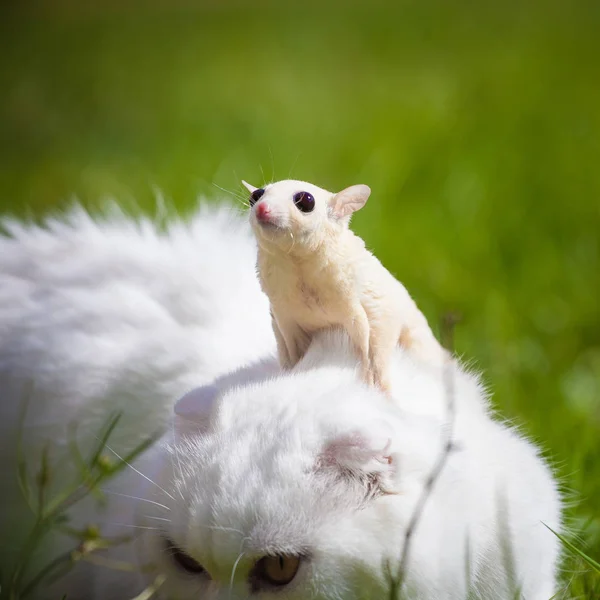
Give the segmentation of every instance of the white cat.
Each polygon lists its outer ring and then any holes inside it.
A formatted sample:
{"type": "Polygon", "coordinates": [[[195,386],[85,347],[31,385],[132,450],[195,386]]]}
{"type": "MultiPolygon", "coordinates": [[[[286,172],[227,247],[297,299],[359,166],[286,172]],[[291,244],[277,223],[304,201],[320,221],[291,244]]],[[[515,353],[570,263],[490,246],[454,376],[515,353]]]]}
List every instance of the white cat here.
{"type": "MultiPolygon", "coordinates": [[[[395,574],[406,544],[406,531],[451,429],[452,449],[413,532],[402,590],[412,599],[513,598],[515,582],[526,600],[548,600],[555,591],[559,543],[543,524],[560,529],[561,511],[556,482],[534,446],[508,425],[493,419],[478,378],[454,363],[450,368],[454,392],[450,397],[442,368],[423,363],[397,348],[390,377],[395,404],[361,383],[359,360],[343,330],[319,333],[293,372],[279,371],[267,304],[255,277],[256,247],[244,218],[235,217],[230,208],[203,209],[188,224],[171,223],[163,234],[147,219],[135,221],[114,210],[110,217],[94,221],[80,208],[42,228],[5,221],[10,237],[0,238],[0,361],[2,456],[11,463],[19,399],[28,379],[35,381],[25,431],[29,458],[33,463],[48,436],[54,441],[54,459],[66,452],[66,423],[77,419],[83,438],[92,436],[115,407],[126,411],[110,447],[120,454],[169,419],[175,400],[182,395],[172,430],[113,483],[110,507],[102,513],[90,500],[73,512],[75,520],[99,523],[105,536],[138,531],[137,543],[114,550],[113,558],[139,564],[138,574],[79,564],[70,576],[48,590],[49,597],[128,599],[163,574],[160,592],[164,598],[240,599],[295,599],[388,598],[387,566],[395,574]],[[449,419],[448,406],[454,404],[455,417],[449,419]]],[[[12,473],[7,468],[2,477],[2,562],[9,565],[27,519],[12,473]]],[[[52,553],[70,543],[57,538],[52,553]]]]}

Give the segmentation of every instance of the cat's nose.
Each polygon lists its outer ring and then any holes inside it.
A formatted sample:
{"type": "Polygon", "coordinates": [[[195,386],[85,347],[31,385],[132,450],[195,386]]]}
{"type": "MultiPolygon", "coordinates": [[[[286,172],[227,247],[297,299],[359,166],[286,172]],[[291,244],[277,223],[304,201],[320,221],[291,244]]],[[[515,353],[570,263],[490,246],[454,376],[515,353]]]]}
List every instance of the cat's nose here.
{"type": "Polygon", "coordinates": [[[264,202],[260,202],[255,208],[255,212],[257,220],[264,222],[268,222],[270,219],[270,214],[271,212],[269,206],[264,202]]]}

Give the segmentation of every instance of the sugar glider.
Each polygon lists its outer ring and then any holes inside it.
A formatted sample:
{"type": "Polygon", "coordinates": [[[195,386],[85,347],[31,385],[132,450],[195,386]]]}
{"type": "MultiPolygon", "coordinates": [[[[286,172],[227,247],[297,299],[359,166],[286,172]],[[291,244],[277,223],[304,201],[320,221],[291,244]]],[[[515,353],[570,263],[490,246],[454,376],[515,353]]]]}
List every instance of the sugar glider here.
{"type": "Polygon", "coordinates": [[[340,326],[346,329],[361,359],[363,379],[390,394],[388,367],[394,349],[399,343],[427,361],[442,361],[446,353],[433,334],[425,318],[405,288],[365,246],[364,241],[350,230],[349,223],[352,214],[364,206],[372,191],[365,185],[353,185],[337,193],[332,193],[306,182],[285,179],[259,189],[243,181],[250,194],[250,221],[258,242],[257,268],[262,289],[270,299],[273,327],[277,341],[279,359],[284,367],[292,367],[302,358],[315,331],[334,326],[340,326]]]}

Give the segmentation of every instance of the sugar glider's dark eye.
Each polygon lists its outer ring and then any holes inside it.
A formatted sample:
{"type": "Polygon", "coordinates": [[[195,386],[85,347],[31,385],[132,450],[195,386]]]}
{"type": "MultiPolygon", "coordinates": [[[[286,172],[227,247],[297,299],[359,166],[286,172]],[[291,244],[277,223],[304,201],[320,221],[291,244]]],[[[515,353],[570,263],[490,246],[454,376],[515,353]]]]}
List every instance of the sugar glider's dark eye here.
{"type": "Polygon", "coordinates": [[[310,193],[306,192],[298,192],[293,196],[294,203],[298,209],[302,212],[307,213],[312,212],[315,206],[315,199],[310,193]]]}
{"type": "Polygon", "coordinates": [[[257,188],[259,189],[254,190],[251,194],[249,202],[250,202],[250,206],[253,206],[262,196],[265,192],[266,191],[262,188],[257,188]]]}
{"type": "Polygon", "coordinates": [[[172,559],[176,564],[179,567],[189,573],[194,574],[202,574],[206,573],[205,569],[194,559],[184,552],[169,540],[165,540],[167,551],[172,559]]]}
{"type": "Polygon", "coordinates": [[[256,583],[265,583],[272,586],[283,586],[289,584],[295,577],[299,569],[301,561],[301,557],[292,555],[278,555],[274,556],[266,556],[259,560],[256,564],[252,574],[253,578],[256,583]]]}

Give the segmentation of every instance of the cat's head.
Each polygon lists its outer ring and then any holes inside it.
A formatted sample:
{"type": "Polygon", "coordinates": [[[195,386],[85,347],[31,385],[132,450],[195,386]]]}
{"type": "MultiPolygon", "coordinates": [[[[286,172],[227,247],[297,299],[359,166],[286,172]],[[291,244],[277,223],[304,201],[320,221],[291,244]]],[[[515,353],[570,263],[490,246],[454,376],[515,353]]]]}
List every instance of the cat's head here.
{"type": "Polygon", "coordinates": [[[168,495],[156,494],[164,508],[155,505],[147,523],[153,527],[144,544],[144,553],[167,578],[164,588],[170,598],[325,598],[352,597],[355,589],[381,596],[385,585],[384,560],[398,551],[401,544],[400,526],[391,515],[399,494],[402,463],[397,437],[410,437],[410,428],[403,425],[398,410],[375,390],[365,388],[343,369],[327,367],[224,389],[218,385],[196,389],[178,402],[176,436],[159,482],[168,495]]]}

